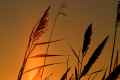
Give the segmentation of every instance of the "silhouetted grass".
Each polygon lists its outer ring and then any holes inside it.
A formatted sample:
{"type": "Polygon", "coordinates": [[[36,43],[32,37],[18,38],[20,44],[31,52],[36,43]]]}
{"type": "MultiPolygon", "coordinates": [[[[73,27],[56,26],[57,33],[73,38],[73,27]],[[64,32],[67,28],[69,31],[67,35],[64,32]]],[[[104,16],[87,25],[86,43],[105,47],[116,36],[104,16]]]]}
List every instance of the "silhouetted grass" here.
{"type": "Polygon", "coordinates": [[[42,45],[49,44],[61,41],[64,39],[60,39],[58,40],[50,41],[38,43],[39,42],[35,43],[33,44],[35,45],[42,45]]]}
{"type": "Polygon", "coordinates": [[[76,66],[75,69],[75,80],[78,80],[78,72],[76,66]]]}
{"type": "Polygon", "coordinates": [[[25,53],[24,59],[18,74],[17,80],[22,80],[23,75],[26,64],[29,56],[30,56],[31,52],[31,50],[34,48],[33,45],[34,47],[33,43],[42,36],[42,34],[47,30],[45,30],[47,26],[48,20],[48,14],[50,7],[50,5],[45,11],[43,15],[38,24],[34,26],[32,31],[29,37],[28,45],[25,53]]]}
{"type": "Polygon", "coordinates": [[[71,51],[75,57],[78,62],[80,62],[79,56],[78,55],[74,48],[70,45],[69,46],[69,47],[71,51]]]}
{"type": "Polygon", "coordinates": [[[73,75],[72,73],[68,80],[72,80],[73,79],[73,75]]]}
{"type": "Polygon", "coordinates": [[[67,75],[70,70],[70,67],[69,67],[62,76],[60,80],[65,80],[67,75]]]}
{"type": "Polygon", "coordinates": [[[43,68],[44,67],[48,67],[56,64],[60,64],[64,62],[60,62],[58,63],[53,63],[40,66],[35,67],[24,72],[26,73],[34,70],[43,68]]]}
{"type": "Polygon", "coordinates": [[[84,35],[84,36],[83,49],[82,48],[83,57],[89,48],[90,43],[91,41],[92,29],[92,24],[90,24],[87,29],[84,35]]]}
{"type": "MultiPolygon", "coordinates": [[[[92,24],[89,24],[88,28],[86,30],[84,35],[84,39],[82,51],[82,58],[80,72],[81,72],[83,65],[83,60],[85,56],[88,49],[89,49],[90,41],[91,43],[92,30],[92,24]]],[[[79,52],[79,54],[80,54],[80,53],[79,52]]],[[[79,63],[78,62],[78,64],[79,64],[79,63]]],[[[79,66],[78,65],[78,67],[79,67],[79,66]]]]}
{"type": "Polygon", "coordinates": [[[118,59],[119,55],[117,50],[117,53],[115,59],[113,68],[116,68],[118,64],[118,59]]]}
{"type": "Polygon", "coordinates": [[[65,56],[63,55],[56,55],[52,54],[54,55],[50,54],[46,55],[47,54],[39,54],[37,55],[29,57],[31,58],[35,58],[48,57],[54,57],[65,56]]]}
{"type": "Polygon", "coordinates": [[[90,58],[87,64],[85,65],[83,70],[81,74],[79,79],[86,74],[87,74],[87,73],[91,68],[92,66],[95,62],[101,53],[101,52],[103,49],[107,41],[108,37],[108,35],[97,48],[94,52],[92,56],[90,58]]]}
{"type": "Polygon", "coordinates": [[[114,69],[113,70],[110,74],[109,74],[105,80],[116,80],[120,74],[120,64],[114,69]]]}
{"type": "Polygon", "coordinates": [[[114,34],[113,45],[111,58],[110,64],[110,68],[109,75],[112,70],[113,60],[115,48],[116,43],[117,33],[118,25],[120,21],[120,1],[116,1],[118,2],[117,9],[117,13],[116,20],[114,28],[114,34]]]}
{"type": "Polygon", "coordinates": [[[101,80],[105,80],[108,68],[107,66],[106,68],[101,79],[101,80]]]}
{"type": "MultiPolygon", "coordinates": [[[[51,7],[49,6],[45,11],[39,22],[34,26],[32,31],[29,37],[29,39],[27,47],[24,58],[22,65],[20,68],[18,75],[17,80],[22,80],[23,74],[30,72],[34,70],[38,69],[38,73],[34,76],[38,76],[40,70],[42,70],[41,77],[40,75],[40,80],[42,80],[43,75],[44,71],[44,68],[47,67],[52,66],[57,64],[61,64],[61,62],[56,63],[52,63],[46,64],[46,59],[49,57],[54,58],[52,57],[57,57],[64,56],[67,60],[67,67],[60,79],[61,80],[82,80],[80,79],[87,75],[89,78],[90,79],[95,79],[96,75],[100,72],[105,71],[101,79],[104,80],[116,80],[117,78],[120,74],[120,63],[118,66],[118,50],[116,55],[114,65],[113,63],[113,59],[115,50],[115,46],[116,42],[117,32],[118,24],[120,20],[120,11],[119,13],[120,5],[120,1],[118,1],[117,16],[115,26],[115,30],[113,42],[112,55],[110,61],[110,68],[108,76],[107,73],[108,68],[105,69],[107,70],[100,69],[96,71],[92,72],[89,74],[88,73],[91,69],[93,65],[94,65],[96,61],[102,53],[103,49],[104,49],[109,37],[109,35],[106,36],[96,48],[95,50],[88,60],[89,61],[85,64],[83,64],[83,60],[86,56],[84,55],[87,55],[87,52],[89,49],[90,44],[92,39],[91,40],[92,32],[92,24],[89,24],[87,29],[86,30],[84,34],[83,41],[83,46],[81,50],[82,52],[82,59],[79,58],[81,58],[80,56],[81,52],[75,50],[72,46],[68,44],[70,49],[72,53],[71,57],[72,56],[74,56],[77,61],[78,62],[74,64],[76,65],[71,65],[74,66],[74,72],[70,72],[71,76],[68,77],[68,74],[72,68],[70,66],[68,69],[69,63],[68,65],[69,60],[69,56],[68,55],[64,55],[48,54],[48,49],[49,51],[50,44],[54,43],[65,40],[63,39],[53,40],[52,42],[52,37],[54,30],[57,19],[58,16],[61,15],[65,16],[67,15],[61,12],[57,13],[55,20],[55,23],[54,23],[50,33],[49,40],[45,42],[38,42],[36,41],[40,39],[44,32],[45,34],[47,26],[49,20],[48,19],[49,11],[51,7]],[[40,66],[34,67],[30,69],[25,71],[26,64],[29,58],[30,59],[34,59],[37,58],[44,58],[44,64],[40,66]],[[41,45],[47,45],[47,46],[45,54],[40,54],[32,56],[30,56],[32,52],[36,47],[41,45]],[[93,78],[91,78],[91,77],[94,73],[95,75],[93,78]],[[68,56],[67,58],[65,57],[68,56]],[[112,67],[113,64],[113,69],[112,67]],[[80,65],[82,66],[79,66],[80,65]]],[[[48,76],[46,76],[45,80],[47,80],[47,78],[48,76]]],[[[49,73],[49,78],[51,76],[49,73]]],[[[63,61],[62,63],[64,63],[63,61]]]]}

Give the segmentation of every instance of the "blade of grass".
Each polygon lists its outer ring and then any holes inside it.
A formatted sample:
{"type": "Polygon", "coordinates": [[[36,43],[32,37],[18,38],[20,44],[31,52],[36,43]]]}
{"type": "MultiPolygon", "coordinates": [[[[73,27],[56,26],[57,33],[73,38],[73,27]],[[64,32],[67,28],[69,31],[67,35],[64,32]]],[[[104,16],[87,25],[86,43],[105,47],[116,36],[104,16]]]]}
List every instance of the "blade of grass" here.
{"type": "Polygon", "coordinates": [[[90,75],[92,75],[103,71],[103,69],[101,69],[96,71],[95,71],[89,74],[90,75]]]}
{"type": "Polygon", "coordinates": [[[78,80],[78,74],[76,66],[75,69],[75,80],[78,80]]]}
{"type": "Polygon", "coordinates": [[[83,76],[87,74],[87,73],[91,68],[92,66],[98,58],[102,51],[107,41],[109,36],[108,35],[96,49],[90,58],[87,64],[85,65],[83,70],[79,78],[79,79],[83,76]]]}
{"type": "Polygon", "coordinates": [[[115,25],[114,34],[113,45],[111,58],[110,63],[110,67],[109,74],[110,74],[112,70],[113,60],[115,47],[116,43],[117,33],[118,24],[120,20],[120,1],[118,1],[117,9],[117,13],[115,25]]]}
{"type": "MultiPolygon", "coordinates": [[[[83,48],[82,48],[82,60],[81,61],[80,73],[83,67],[83,60],[85,56],[88,49],[89,49],[89,46],[91,41],[91,35],[92,35],[92,24],[89,24],[88,28],[87,29],[84,35],[84,42],[83,42],[83,48]]],[[[79,52],[80,53],[80,52],[79,52]]],[[[80,54],[79,55],[80,55],[80,54]]]]}
{"type": "Polygon", "coordinates": [[[120,74],[120,64],[107,76],[108,77],[104,80],[116,80],[117,78],[120,74]]]}
{"type": "Polygon", "coordinates": [[[104,75],[103,75],[101,80],[105,80],[106,75],[107,71],[107,67],[104,73],[104,75]]]}
{"type": "Polygon", "coordinates": [[[67,45],[71,48],[70,49],[77,60],[79,62],[80,62],[79,57],[77,53],[73,47],[69,44],[67,45]]]}
{"type": "Polygon", "coordinates": [[[119,57],[118,50],[117,52],[114,64],[114,68],[116,68],[118,64],[118,55],[119,57]]]}
{"type": "Polygon", "coordinates": [[[73,73],[69,78],[69,80],[72,80],[73,76],[73,73]]]}
{"type": "Polygon", "coordinates": [[[53,63],[40,66],[35,67],[24,72],[24,73],[28,73],[29,72],[37,69],[41,69],[41,68],[50,66],[63,63],[64,62],[61,62],[57,63],[53,63]]]}
{"type": "Polygon", "coordinates": [[[98,70],[91,73],[87,75],[89,76],[88,80],[94,80],[96,75],[104,70],[103,69],[98,70]],[[91,79],[92,76],[94,77],[91,79]],[[94,74],[95,74],[95,75],[94,74]],[[93,76],[94,75],[94,76],[93,76]]]}
{"type": "MultiPolygon", "coordinates": [[[[67,56],[66,61],[66,65],[68,70],[69,62],[69,56],[67,56]]],[[[68,79],[67,75],[66,77],[66,80],[68,79]]]]}
{"type": "Polygon", "coordinates": [[[67,75],[70,70],[70,68],[68,68],[64,74],[62,76],[60,80],[65,80],[67,75]]]}
{"type": "Polygon", "coordinates": [[[83,47],[82,52],[84,56],[85,54],[83,53],[86,53],[89,47],[90,41],[91,41],[92,29],[92,24],[90,24],[87,29],[84,35],[84,37],[83,47]]]}
{"type": "Polygon", "coordinates": [[[60,39],[58,40],[50,41],[38,43],[35,43],[35,45],[43,45],[53,43],[58,42],[63,40],[64,39],[60,39]]]}
{"type": "Polygon", "coordinates": [[[47,54],[49,55],[43,54],[39,54],[34,56],[28,57],[31,58],[35,58],[48,57],[55,57],[66,56],[64,55],[59,55],[47,54]]]}

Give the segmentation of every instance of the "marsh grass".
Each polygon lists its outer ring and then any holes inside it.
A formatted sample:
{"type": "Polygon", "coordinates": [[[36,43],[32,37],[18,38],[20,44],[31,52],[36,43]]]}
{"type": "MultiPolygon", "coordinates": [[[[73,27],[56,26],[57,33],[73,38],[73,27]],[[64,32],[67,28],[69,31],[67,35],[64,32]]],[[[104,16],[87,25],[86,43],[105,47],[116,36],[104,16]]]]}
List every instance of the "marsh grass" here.
{"type": "MultiPolygon", "coordinates": [[[[115,54],[115,47],[117,34],[118,24],[120,20],[120,1],[118,1],[117,13],[117,17],[116,19],[114,35],[113,44],[112,53],[110,61],[110,66],[105,69],[100,69],[96,71],[94,71],[90,73],[89,72],[96,62],[96,61],[102,53],[102,52],[106,45],[109,38],[109,35],[108,35],[103,39],[102,40],[93,52],[88,61],[85,65],[85,63],[83,63],[83,59],[88,55],[87,53],[90,48],[90,46],[89,48],[92,39],[91,38],[92,34],[95,34],[92,31],[92,24],[89,24],[84,34],[83,41],[83,46],[81,50],[83,52],[76,51],[69,43],[68,45],[70,50],[72,54],[73,55],[64,55],[52,54],[48,54],[49,48],[52,44],[52,43],[56,43],[62,41],[64,41],[64,39],[53,40],[52,42],[52,37],[54,30],[57,19],[58,16],[61,15],[65,16],[67,15],[60,12],[56,15],[55,22],[53,25],[50,35],[49,40],[46,42],[37,42],[37,41],[46,31],[47,25],[49,20],[48,19],[49,15],[49,11],[51,8],[51,6],[48,7],[45,11],[42,17],[37,25],[33,27],[33,29],[29,37],[28,45],[25,54],[24,59],[19,71],[17,80],[22,80],[23,75],[34,70],[38,69],[38,73],[34,76],[38,76],[38,75],[42,69],[42,71],[41,74],[39,78],[39,80],[43,80],[44,71],[45,68],[51,66],[64,63],[65,64],[67,65],[67,67],[63,74],[60,78],[60,80],[80,80],[85,76],[89,76],[88,80],[92,80],[96,79],[96,76],[99,75],[100,72],[103,72],[103,76],[102,76],[101,80],[116,80],[120,74],[120,64],[118,62],[119,57],[119,52],[117,51],[115,59],[113,64],[113,58],[115,54]],[[38,58],[44,58],[44,64],[40,66],[34,67],[30,69],[25,71],[26,64],[29,58],[30,59],[35,59],[38,58]],[[46,52],[47,53],[35,55],[34,56],[30,56],[32,52],[35,48],[36,46],[40,46],[41,45],[47,45],[46,52]],[[46,64],[46,60],[49,56],[51,58],[56,57],[60,57],[62,56],[66,58],[66,64],[65,62],[52,63],[46,64]],[[75,65],[69,66],[69,56],[75,57],[76,60],[75,65]],[[72,69],[73,67],[74,71],[72,72],[70,72],[72,69]],[[80,54],[82,54],[82,58],[81,60],[80,54]],[[70,76],[68,76],[68,73],[70,73],[70,76]],[[112,66],[112,65],[114,65],[113,69],[112,66]],[[110,74],[107,74],[108,73],[110,74]]],[[[50,73],[49,75],[46,75],[45,80],[49,80],[48,77],[51,77],[50,73]]],[[[33,80],[35,80],[34,77],[33,80]]]]}

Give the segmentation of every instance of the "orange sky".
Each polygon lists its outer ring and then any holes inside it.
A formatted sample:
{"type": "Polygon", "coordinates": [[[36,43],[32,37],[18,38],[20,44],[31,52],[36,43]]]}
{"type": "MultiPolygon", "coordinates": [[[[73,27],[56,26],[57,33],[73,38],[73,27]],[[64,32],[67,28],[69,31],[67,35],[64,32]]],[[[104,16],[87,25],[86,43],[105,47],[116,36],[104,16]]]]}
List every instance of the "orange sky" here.
{"type": "MultiPolygon", "coordinates": [[[[23,58],[27,43],[28,37],[33,27],[40,18],[42,13],[47,7],[49,3],[51,4],[55,4],[55,8],[53,8],[51,13],[50,16],[50,27],[53,22],[53,20],[58,9],[58,8],[62,2],[63,1],[57,0],[54,1],[52,0],[48,2],[48,0],[1,0],[0,3],[0,36],[1,34],[0,41],[0,80],[16,80],[20,65],[23,58]]],[[[111,42],[112,42],[114,27],[113,29],[115,19],[116,11],[115,9],[116,5],[115,1],[111,0],[66,0],[67,7],[65,11],[67,15],[66,17],[59,17],[58,21],[57,22],[55,30],[53,37],[53,39],[65,38],[65,40],[69,42],[76,50],[79,50],[82,46],[82,40],[84,32],[87,27],[88,23],[93,23],[93,32],[92,39],[91,48],[88,53],[91,53],[95,48],[108,33],[110,36],[110,38],[100,58],[94,67],[93,66],[94,70],[99,68],[98,66],[102,64],[103,68],[104,64],[108,64],[109,57],[111,56],[111,42]]],[[[65,43],[61,42],[60,44],[59,42],[57,46],[58,47],[54,46],[50,49],[64,49],[68,51],[68,49],[65,43]]],[[[62,67],[61,72],[65,70],[64,66],[66,66],[62,64],[58,66],[53,66],[56,67],[56,73],[58,69],[58,68],[62,67]]],[[[120,41],[118,41],[118,43],[117,47],[120,48],[119,43],[120,45],[120,41]]],[[[47,37],[43,37],[43,41],[47,39],[47,37]]],[[[118,35],[120,35],[120,28],[118,31],[118,35]]],[[[61,58],[57,61],[62,61],[63,58],[61,58]]],[[[58,52],[63,54],[65,54],[62,52],[58,52]]],[[[58,76],[60,75],[55,74],[58,76]]],[[[120,40],[120,38],[117,39],[120,40]]],[[[50,60],[53,61],[55,60],[50,60]]]]}

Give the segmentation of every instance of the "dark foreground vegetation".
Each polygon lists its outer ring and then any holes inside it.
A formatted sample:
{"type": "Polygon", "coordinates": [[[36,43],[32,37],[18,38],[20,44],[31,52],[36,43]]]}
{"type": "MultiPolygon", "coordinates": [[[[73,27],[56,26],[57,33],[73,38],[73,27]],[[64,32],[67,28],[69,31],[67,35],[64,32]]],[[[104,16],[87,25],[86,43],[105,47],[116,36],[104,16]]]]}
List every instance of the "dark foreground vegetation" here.
{"type": "MultiPolygon", "coordinates": [[[[61,80],[80,80],[85,76],[87,75],[89,80],[94,80],[94,79],[98,80],[94,75],[98,74],[98,76],[100,72],[103,72],[103,74],[100,80],[117,80],[119,78],[120,72],[120,64],[118,62],[119,51],[118,50],[116,54],[115,52],[115,48],[117,35],[118,25],[120,21],[120,1],[118,1],[117,9],[116,19],[114,29],[115,30],[114,32],[113,45],[112,52],[110,60],[110,65],[106,65],[109,67],[102,69],[97,70],[99,71],[94,71],[88,74],[88,73],[93,65],[94,67],[94,65],[96,61],[102,53],[102,52],[105,47],[107,43],[109,38],[109,34],[106,34],[106,35],[101,41],[92,54],[88,60],[89,61],[85,64],[83,61],[84,57],[85,58],[90,47],[89,48],[92,39],[91,38],[92,34],[95,34],[92,31],[92,24],[89,24],[87,29],[86,30],[84,34],[83,42],[83,46],[81,50],[81,52],[75,50],[72,46],[68,44],[68,45],[70,49],[73,54],[71,54],[75,57],[76,61],[76,64],[73,66],[69,67],[68,66],[66,71],[64,71],[64,72],[60,79],[61,80]],[[71,68],[73,68],[74,67],[74,72],[69,76],[68,77],[68,73],[70,73],[71,68]],[[80,57],[80,54],[82,54],[82,57],[80,57]]],[[[38,24],[34,26],[32,31],[29,37],[29,39],[27,47],[25,54],[24,59],[21,66],[19,71],[17,80],[22,80],[23,74],[25,74],[32,71],[37,69],[42,70],[39,80],[42,80],[43,74],[45,70],[45,68],[51,66],[59,64],[61,64],[61,62],[56,63],[52,63],[46,64],[46,59],[49,57],[55,57],[68,56],[69,58],[69,55],[48,54],[48,50],[50,46],[50,44],[55,43],[60,41],[64,41],[64,39],[52,40],[51,39],[51,38],[53,34],[55,25],[53,25],[49,38],[49,40],[45,42],[37,42],[37,40],[39,40],[45,32],[47,32],[49,13],[51,6],[49,6],[45,11],[38,24]],[[25,67],[29,58],[44,58],[44,64],[40,66],[30,69],[25,71],[25,67]],[[34,55],[36,56],[31,56],[32,51],[38,46],[40,46],[41,45],[47,45],[46,53],[44,54],[34,55]]],[[[67,14],[62,13],[60,13],[56,16],[63,15],[65,16],[67,14]]],[[[45,80],[48,80],[47,77],[51,75],[46,75],[46,76],[45,80]]],[[[67,62],[69,61],[67,58],[67,62]]]]}

